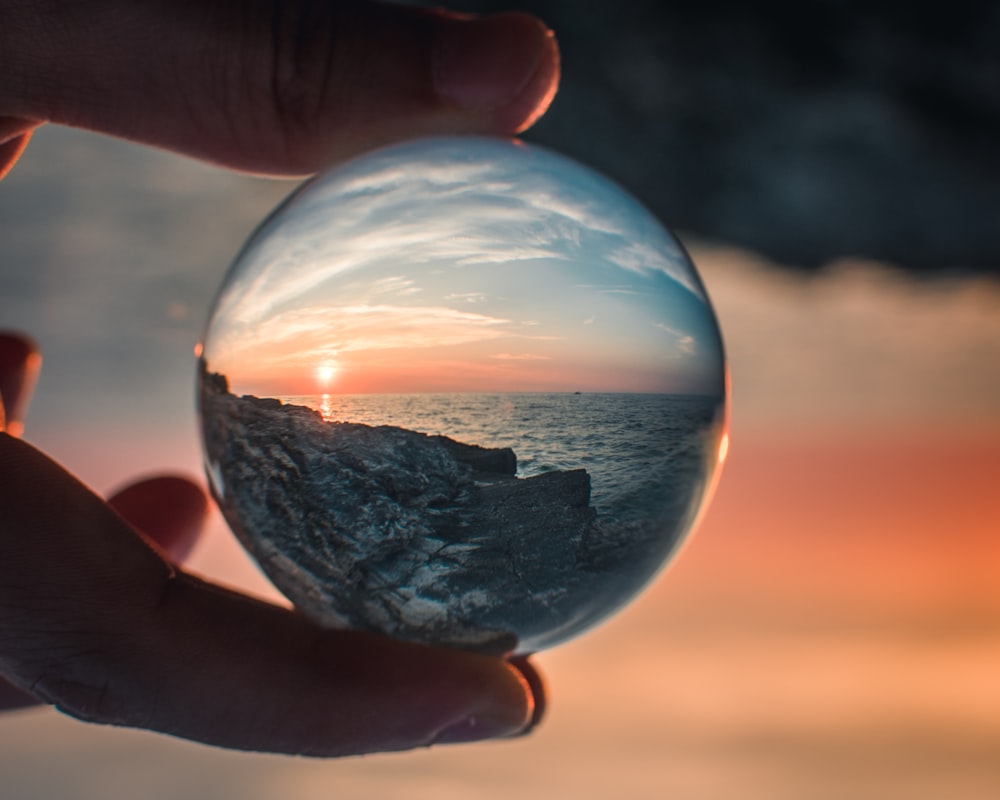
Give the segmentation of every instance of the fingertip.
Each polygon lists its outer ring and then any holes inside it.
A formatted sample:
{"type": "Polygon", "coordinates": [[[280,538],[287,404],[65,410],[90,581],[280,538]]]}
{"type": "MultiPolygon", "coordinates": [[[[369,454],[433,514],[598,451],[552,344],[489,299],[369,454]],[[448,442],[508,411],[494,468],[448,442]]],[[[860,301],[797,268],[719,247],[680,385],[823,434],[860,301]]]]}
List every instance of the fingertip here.
{"type": "Polygon", "coordinates": [[[208,499],[202,488],[190,480],[180,476],[159,476],[135,482],[111,495],[108,502],[128,523],[160,547],[175,561],[182,561],[189,555],[204,529],[208,511],[208,499]]]}
{"type": "Polygon", "coordinates": [[[355,74],[364,74],[364,80],[330,82],[337,90],[319,106],[328,110],[339,109],[339,115],[319,115],[311,126],[295,128],[295,164],[286,164],[278,171],[302,174],[329,167],[372,150],[409,139],[433,136],[483,135],[509,137],[524,131],[546,112],[557,91],[560,74],[559,48],[553,32],[534,16],[523,13],[506,13],[483,17],[446,11],[360,3],[345,19],[339,45],[343,63],[355,65],[355,74]]]}
{"type": "Polygon", "coordinates": [[[435,90],[444,101],[462,111],[492,118],[500,133],[517,133],[527,128],[546,111],[555,94],[559,77],[559,50],[553,33],[536,17],[523,13],[507,13],[483,17],[442,15],[437,24],[432,71],[435,90]]]}
{"type": "Polygon", "coordinates": [[[467,743],[486,740],[513,738],[524,734],[533,727],[536,707],[533,689],[523,672],[509,662],[494,662],[491,666],[491,676],[480,683],[475,697],[466,707],[458,718],[439,731],[433,739],[433,745],[467,743]]]}
{"type": "Polygon", "coordinates": [[[18,437],[23,433],[24,419],[32,393],[42,366],[42,357],[37,344],[31,338],[16,332],[0,331],[0,418],[0,429],[9,434],[18,437]]]}
{"type": "Polygon", "coordinates": [[[403,642],[376,635],[351,631],[327,631],[322,634],[323,640],[340,645],[332,653],[337,670],[342,674],[345,666],[361,667],[366,680],[360,685],[354,684],[352,695],[365,706],[372,719],[381,721],[375,728],[366,751],[403,750],[419,747],[513,738],[531,725],[535,708],[533,692],[523,673],[507,661],[498,657],[448,648],[403,642]]]}
{"type": "Polygon", "coordinates": [[[519,673],[527,685],[532,697],[532,713],[529,724],[516,735],[522,736],[530,734],[542,721],[548,711],[548,694],[544,677],[527,656],[512,658],[509,665],[519,673]]]}
{"type": "Polygon", "coordinates": [[[532,126],[547,112],[557,93],[561,74],[561,57],[557,41],[553,32],[549,30],[543,44],[544,53],[538,68],[517,102],[508,109],[511,130],[515,133],[521,133],[532,126]]]}

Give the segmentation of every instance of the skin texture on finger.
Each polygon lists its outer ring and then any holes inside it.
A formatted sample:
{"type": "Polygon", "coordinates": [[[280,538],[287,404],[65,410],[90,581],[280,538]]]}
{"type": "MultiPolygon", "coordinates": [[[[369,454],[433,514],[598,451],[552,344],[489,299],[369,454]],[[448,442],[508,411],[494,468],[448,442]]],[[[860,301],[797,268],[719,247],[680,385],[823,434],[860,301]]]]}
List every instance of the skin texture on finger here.
{"type": "Polygon", "coordinates": [[[502,661],[482,656],[405,644],[366,633],[320,630],[296,613],[248,598],[178,571],[134,534],[122,518],[45,456],[22,441],[0,435],[0,671],[17,686],[83,720],[151,729],[224,747],[326,756],[346,755],[516,734],[529,725],[535,707],[530,686],[521,672],[502,661]]]}
{"type": "Polygon", "coordinates": [[[208,511],[208,500],[204,491],[194,482],[179,476],[157,476],[135,482],[113,493],[107,501],[135,530],[139,531],[159,547],[173,562],[182,562],[190,553],[204,529],[208,511]]]}
{"type": "Polygon", "coordinates": [[[41,369],[42,359],[38,347],[30,338],[18,333],[0,331],[0,429],[13,436],[20,436],[23,432],[24,419],[34,387],[41,369]]]}
{"type": "MultiPolygon", "coordinates": [[[[188,555],[204,529],[208,506],[207,497],[198,485],[184,478],[172,476],[160,476],[133,483],[112,495],[108,502],[129,524],[158,546],[174,561],[183,561],[188,555]]],[[[37,705],[40,701],[32,695],[0,679],[0,710],[10,710],[37,705]]]]}
{"type": "Polygon", "coordinates": [[[20,689],[0,678],[0,711],[11,711],[24,708],[37,707],[41,702],[31,694],[20,689]]]}
{"type": "Polygon", "coordinates": [[[139,3],[128,0],[0,0],[5,25],[0,27],[1,114],[39,119],[91,129],[162,147],[246,171],[276,174],[305,174],[377,146],[404,138],[436,134],[515,134],[531,124],[551,102],[559,79],[559,52],[551,33],[535,18],[518,13],[475,20],[434,10],[340,0],[151,0],[139,3]]]}

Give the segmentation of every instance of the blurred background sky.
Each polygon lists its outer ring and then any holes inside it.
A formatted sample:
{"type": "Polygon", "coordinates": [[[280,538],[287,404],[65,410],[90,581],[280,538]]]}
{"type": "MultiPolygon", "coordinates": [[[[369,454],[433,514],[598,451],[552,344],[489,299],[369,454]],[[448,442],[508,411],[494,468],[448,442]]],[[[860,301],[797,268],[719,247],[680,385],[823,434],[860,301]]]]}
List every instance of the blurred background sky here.
{"type": "MultiPolygon", "coordinates": [[[[681,229],[719,315],[733,375],[732,448],[717,496],[700,529],[673,565],[636,604],[598,630],[537,659],[552,681],[552,713],[537,734],[524,740],[330,762],[225,752],[153,734],[91,727],[43,709],[0,717],[0,770],[5,798],[292,798],[630,798],[995,798],[1000,790],[1000,414],[1000,259],[976,218],[992,209],[1000,183],[990,160],[971,158],[981,127],[935,122],[934,133],[863,71],[849,73],[824,103],[807,70],[765,70],[752,23],[732,22],[724,2],[716,10],[732,45],[675,72],[670,58],[678,30],[639,3],[622,7],[623,35],[605,42],[591,12],[564,10],[565,89],[534,137],[603,167],[681,229]],[[780,126],[766,104],[736,110],[772,127],[768,147],[735,157],[744,128],[715,129],[703,152],[689,148],[690,88],[721,70],[736,97],[742,80],[785,73],[809,103],[783,107],[780,126]],[[951,210],[890,199],[911,196],[909,180],[972,211],[957,237],[951,210]],[[619,53],[620,85],[646,87],[628,109],[591,74],[602,65],[614,75],[610,53],[619,53]],[[692,207],[736,209],[756,239],[707,216],[669,212],[692,207]],[[710,143],[743,170],[775,181],[725,183],[710,143]],[[894,183],[896,144],[931,154],[894,183]],[[838,131],[838,169],[816,172],[830,157],[810,135],[832,130],[838,131]],[[878,165],[880,207],[864,190],[865,163],[878,165]],[[802,206],[793,199],[816,195],[829,206],[802,206]],[[852,196],[865,213],[848,214],[852,196]],[[790,185],[807,193],[779,196],[790,185]]],[[[140,474],[166,469],[198,474],[193,355],[207,308],[233,256],[254,226],[293,186],[251,179],[85,133],[47,127],[0,188],[0,325],[33,333],[46,360],[26,435],[102,493],[140,474]]],[[[195,570],[266,596],[275,596],[218,520],[192,562],[195,570]]],[[[873,18],[865,36],[898,30],[873,18]]],[[[702,118],[721,107],[704,94],[702,118]]],[[[979,97],[973,81],[958,106],[979,97]]],[[[955,75],[981,74],[961,61],[955,75]]]]}

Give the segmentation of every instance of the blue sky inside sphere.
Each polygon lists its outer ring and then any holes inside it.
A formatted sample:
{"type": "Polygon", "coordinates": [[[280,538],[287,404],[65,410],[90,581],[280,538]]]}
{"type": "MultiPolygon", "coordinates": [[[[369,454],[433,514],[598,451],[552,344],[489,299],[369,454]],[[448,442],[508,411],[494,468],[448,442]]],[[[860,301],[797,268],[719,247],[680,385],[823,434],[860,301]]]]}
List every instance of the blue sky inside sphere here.
{"type": "Polygon", "coordinates": [[[205,340],[205,356],[213,370],[227,374],[237,387],[249,392],[306,393],[315,374],[341,377],[333,391],[623,391],[722,394],[724,369],[720,334],[700,281],[682,247],[643,206],[610,181],[573,161],[536,147],[497,139],[448,138],[421,140],[371,153],[307,184],[264,222],[241,253],[222,290],[205,340]]]}

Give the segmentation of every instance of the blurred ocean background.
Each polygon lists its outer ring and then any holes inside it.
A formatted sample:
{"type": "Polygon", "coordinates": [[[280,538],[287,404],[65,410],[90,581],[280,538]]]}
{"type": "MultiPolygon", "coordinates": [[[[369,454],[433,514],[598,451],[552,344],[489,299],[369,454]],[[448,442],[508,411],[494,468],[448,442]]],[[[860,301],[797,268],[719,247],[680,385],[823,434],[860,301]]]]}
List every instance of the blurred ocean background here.
{"type": "MultiPolygon", "coordinates": [[[[717,495],[701,526],[671,567],[638,602],[598,630],[536,659],[551,682],[552,710],[540,729],[527,739],[327,762],[222,751],[154,734],[88,726],[44,708],[0,717],[0,795],[12,798],[290,798],[489,800],[493,798],[764,799],[990,800],[1000,793],[1000,516],[1000,280],[943,260],[919,277],[887,262],[837,256],[813,272],[681,230],[722,322],[733,382],[732,447],[717,495]]],[[[195,347],[211,299],[235,253],[252,228],[292,187],[287,183],[251,179],[85,133],[46,127],[0,189],[0,324],[37,336],[46,359],[25,435],[102,493],[151,471],[201,472],[194,402],[195,347]]],[[[193,570],[280,602],[216,516],[210,534],[193,556],[193,570]]]]}

